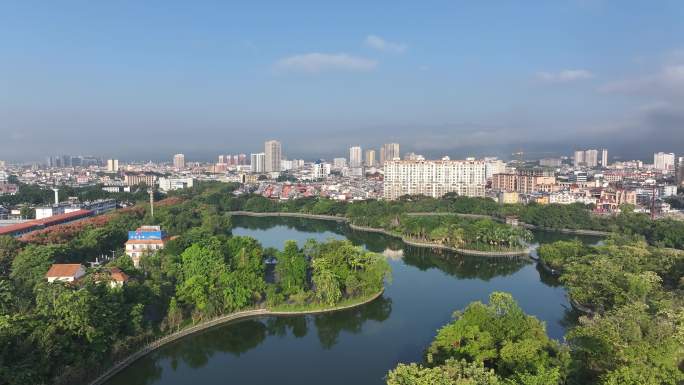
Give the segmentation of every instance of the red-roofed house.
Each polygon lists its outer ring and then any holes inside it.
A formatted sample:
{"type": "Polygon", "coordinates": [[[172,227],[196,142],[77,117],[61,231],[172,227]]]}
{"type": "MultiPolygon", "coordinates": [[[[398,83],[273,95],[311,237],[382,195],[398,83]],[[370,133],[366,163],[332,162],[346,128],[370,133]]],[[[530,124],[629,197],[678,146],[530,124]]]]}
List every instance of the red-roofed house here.
{"type": "Polygon", "coordinates": [[[45,276],[48,281],[52,283],[56,281],[61,282],[74,282],[84,276],[86,272],[84,266],[80,264],[53,264],[48,271],[45,276]]]}
{"type": "Polygon", "coordinates": [[[106,268],[102,271],[98,272],[93,275],[94,281],[97,283],[107,282],[111,288],[121,287],[130,280],[129,276],[117,267],[109,267],[111,268],[106,268]]]}

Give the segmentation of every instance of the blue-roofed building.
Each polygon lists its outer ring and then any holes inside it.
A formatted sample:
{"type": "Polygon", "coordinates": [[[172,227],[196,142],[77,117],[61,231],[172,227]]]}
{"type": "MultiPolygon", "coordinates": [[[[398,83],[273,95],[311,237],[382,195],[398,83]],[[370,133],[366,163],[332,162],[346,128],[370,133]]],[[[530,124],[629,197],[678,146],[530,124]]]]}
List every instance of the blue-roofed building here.
{"type": "Polygon", "coordinates": [[[139,268],[140,258],[144,255],[151,254],[159,250],[163,249],[168,238],[167,233],[158,226],[142,226],[134,231],[129,231],[128,236],[128,240],[126,243],[126,254],[130,256],[135,266],[139,268]]]}

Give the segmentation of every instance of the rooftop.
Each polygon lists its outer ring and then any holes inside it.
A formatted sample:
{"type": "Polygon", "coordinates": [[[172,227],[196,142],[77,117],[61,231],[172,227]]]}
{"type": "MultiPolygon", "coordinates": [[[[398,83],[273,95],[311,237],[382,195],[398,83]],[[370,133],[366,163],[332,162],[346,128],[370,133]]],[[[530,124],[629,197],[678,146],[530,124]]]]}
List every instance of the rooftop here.
{"type": "Polygon", "coordinates": [[[80,269],[84,269],[83,265],[79,264],[53,264],[48,271],[45,276],[46,278],[55,277],[74,277],[80,269]]]}

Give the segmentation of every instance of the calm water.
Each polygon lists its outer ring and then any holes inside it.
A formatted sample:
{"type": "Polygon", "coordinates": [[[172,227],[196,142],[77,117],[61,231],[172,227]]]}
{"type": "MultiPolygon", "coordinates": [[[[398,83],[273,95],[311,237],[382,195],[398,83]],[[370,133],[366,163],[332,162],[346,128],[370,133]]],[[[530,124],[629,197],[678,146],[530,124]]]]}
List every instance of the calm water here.
{"type": "MultiPolygon", "coordinates": [[[[302,243],[307,239],[346,238],[357,244],[387,256],[393,269],[393,279],[382,298],[356,309],[327,315],[280,318],[268,317],[227,324],[186,338],[164,347],[138,361],[108,381],[109,385],[153,384],[157,385],[194,384],[262,384],[341,385],[358,384],[381,385],[386,372],[400,362],[421,361],[423,351],[433,338],[437,329],[451,320],[452,313],[475,300],[485,301],[492,291],[506,291],[512,293],[524,310],[546,322],[548,332],[553,338],[562,339],[566,325],[572,318],[563,288],[528,259],[500,259],[467,257],[404,246],[401,241],[381,235],[357,232],[334,222],[287,218],[263,218],[235,217],[233,234],[251,236],[259,240],[263,246],[281,248],[286,240],[292,239],[302,243]]],[[[535,242],[542,243],[573,237],[554,233],[537,233],[535,242]]],[[[583,237],[584,242],[596,242],[597,238],[583,237]]]]}

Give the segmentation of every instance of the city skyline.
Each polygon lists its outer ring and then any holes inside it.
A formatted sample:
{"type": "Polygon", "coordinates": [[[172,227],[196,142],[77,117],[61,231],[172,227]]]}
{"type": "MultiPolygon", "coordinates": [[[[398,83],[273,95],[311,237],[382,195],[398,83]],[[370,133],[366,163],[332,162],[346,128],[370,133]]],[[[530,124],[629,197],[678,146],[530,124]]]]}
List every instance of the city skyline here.
{"type": "Polygon", "coordinates": [[[446,155],[456,158],[489,154],[503,157],[523,147],[526,151],[567,151],[567,142],[583,148],[611,148],[611,153],[626,158],[647,159],[654,151],[679,152],[684,145],[684,102],[683,24],[679,20],[684,4],[667,0],[654,7],[638,2],[596,1],[568,1],[533,5],[509,4],[491,5],[440,2],[428,8],[415,4],[387,6],[349,1],[343,4],[277,3],[268,5],[213,3],[204,7],[183,7],[181,2],[167,1],[163,10],[141,2],[50,4],[5,1],[0,14],[0,33],[13,37],[0,43],[5,58],[0,63],[0,158],[16,161],[36,161],[48,154],[89,152],[122,159],[163,159],[180,151],[193,160],[224,152],[255,152],[268,137],[281,137],[289,154],[302,159],[341,155],[350,140],[372,148],[391,140],[402,144],[404,149],[431,157],[446,155]],[[498,28],[489,28],[494,18],[498,28]],[[635,26],[642,32],[630,34],[635,26]]]}

